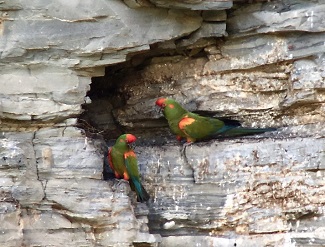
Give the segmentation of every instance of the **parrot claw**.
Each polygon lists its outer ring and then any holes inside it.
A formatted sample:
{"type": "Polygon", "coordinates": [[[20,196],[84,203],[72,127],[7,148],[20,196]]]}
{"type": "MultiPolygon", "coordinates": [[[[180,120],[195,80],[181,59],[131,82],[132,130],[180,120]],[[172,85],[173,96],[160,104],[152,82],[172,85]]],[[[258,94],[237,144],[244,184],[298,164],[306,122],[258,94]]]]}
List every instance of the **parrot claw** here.
{"type": "Polygon", "coordinates": [[[120,186],[121,188],[122,183],[124,185],[129,182],[123,179],[115,179],[113,186],[113,190],[116,191],[120,186]]]}
{"type": "Polygon", "coordinates": [[[183,145],[183,147],[187,148],[185,147],[192,145],[194,143],[192,142],[185,142],[183,145]]]}
{"type": "Polygon", "coordinates": [[[117,186],[120,186],[121,184],[125,184],[128,183],[126,184],[130,183],[126,180],[124,179],[119,179],[118,183],[117,181],[117,186]]]}
{"type": "Polygon", "coordinates": [[[186,148],[186,147],[191,145],[193,142],[187,142],[183,144],[181,151],[181,155],[184,157],[186,157],[186,152],[185,154],[186,148]]]}

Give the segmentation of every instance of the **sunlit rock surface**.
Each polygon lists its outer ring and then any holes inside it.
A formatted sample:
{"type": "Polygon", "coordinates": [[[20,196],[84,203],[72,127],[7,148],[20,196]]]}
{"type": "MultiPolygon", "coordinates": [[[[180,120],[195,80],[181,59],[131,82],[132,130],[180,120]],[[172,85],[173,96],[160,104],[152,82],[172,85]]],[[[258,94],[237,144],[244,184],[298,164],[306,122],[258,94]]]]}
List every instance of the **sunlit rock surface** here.
{"type": "Polygon", "coordinates": [[[169,0],[150,0],[152,3],[159,7],[170,8],[179,8],[183,9],[200,10],[218,10],[227,9],[232,7],[232,1],[226,0],[183,0],[179,1],[169,0]]]}
{"type": "Polygon", "coordinates": [[[72,127],[44,129],[31,133],[22,134],[4,133],[1,139],[0,151],[1,155],[1,229],[2,233],[0,239],[1,246],[103,246],[121,244],[129,245],[131,243],[143,242],[154,243],[158,240],[156,236],[148,234],[147,219],[146,211],[140,210],[138,220],[134,213],[137,204],[131,204],[128,186],[124,183],[116,184],[112,181],[102,181],[102,154],[100,146],[81,135],[80,131],[72,127]]]}
{"type": "MultiPolygon", "coordinates": [[[[226,236],[240,242],[241,237],[235,234],[256,234],[298,231],[304,229],[310,233],[316,231],[324,222],[323,210],[325,201],[321,199],[324,195],[324,153],[325,147],[323,126],[318,124],[309,126],[298,126],[294,128],[285,128],[274,132],[252,137],[240,138],[232,140],[219,140],[192,144],[186,148],[185,156],[181,155],[181,146],[169,143],[164,145],[163,148],[142,146],[136,149],[144,168],[148,184],[156,195],[150,206],[151,229],[160,233],[165,236],[193,235],[226,236]],[[305,127],[309,130],[304,132],[305,127]]],[[[297,241],[301,244],[308,242],[308,237],[298,240],[294,240],[298,236],[289,234],[293,241],[297,241]]],[[[321,241],[325,241],[324,237],[320,237],[321,241]]]]}
{"type": "Polygon", "coordinates": [[[323,14],[324,16],[325,7],[323,1],[310,1],[298,0],[294,1],[275,1],[272,3],[260,3],[244,6],[246,7],[239,7],[237,10],[233,11],[227,20],[230,34],[239,34],[266,33],[284,31],[295,31],[318,32],[324,32],[325,28],[323,14]]]}
{"type": "Polygon", "coordinates": [[[279,1],[172,1],[164,0],[58,1],[53,2],[10,0],[0,4],[0,246],[248,246],[321,246],[325,244],[324,188],[325,150],[324,116],[325,108],[324,2],[301,0],[279,1]],[[209,115],[229,117],[241,121],[244,126],[261,127],[278,127],[276,131],[255,136],[214,140],[192,144],[182,153],[182,146],[169,131],[161,113],[153,106],[159,96],[173,97],[189,110],[209,115]],[[103,158],[108,148],[120,134],[125,132],[134,133],[138,138],[136,149],[143,183],[152,196],[148,204],[138,204],[127,182],[103,179],[103,158]]]}

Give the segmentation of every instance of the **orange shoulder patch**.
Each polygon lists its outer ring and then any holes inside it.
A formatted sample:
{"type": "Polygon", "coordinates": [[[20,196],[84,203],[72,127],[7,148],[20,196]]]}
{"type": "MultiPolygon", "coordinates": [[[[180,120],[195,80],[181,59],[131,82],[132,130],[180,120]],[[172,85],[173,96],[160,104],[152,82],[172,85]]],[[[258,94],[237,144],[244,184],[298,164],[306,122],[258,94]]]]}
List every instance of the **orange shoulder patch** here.
{"type": "Polygon", "coordinates": [[[133,157],[137,158],[136,157],[136,155],[133,150],[131,150],[125,153],[124,154],[124,158],[133,157]]]}
{"type": "Polygon", "coordinates": [[[112,148],[110,148],[108,152],[108,158],[109,164],[112,170],[114,171],[114,169],[111,155],[112,148]]]}
{"type": "Polygon", "coordinates": [[[179,123],[178,125],[181,130],[185,129],[183,128],[191,124],[196,121],[194,118],[186,117],[184,117],[179,123]]]}

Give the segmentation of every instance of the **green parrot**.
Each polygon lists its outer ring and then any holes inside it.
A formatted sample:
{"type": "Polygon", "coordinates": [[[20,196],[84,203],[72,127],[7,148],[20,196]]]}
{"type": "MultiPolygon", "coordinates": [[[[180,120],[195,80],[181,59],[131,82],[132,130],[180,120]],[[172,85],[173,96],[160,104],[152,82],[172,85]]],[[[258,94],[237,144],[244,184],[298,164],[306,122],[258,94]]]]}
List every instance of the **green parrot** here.
{"type": "Polygon", "coordinates": [[[179,103],[172,99],[163,98],[159,98],[156,102],[156,105],[160,107],[163,111],[163,114],[167,120],[172,133],[176,135],[177,140],[181,140],[182,138],[186,138],[186,136],[184,132],[179,128],[179,123],[182,119],[183,115],[190,113],[182,107],[179,103]]]}
{"type": "Polygon", "coordinates": [[[220,119],[208,117],[204,117],[194,113],[192,113],[184,109],[179,103],[172,99],[166,98],[160,98],[156,101],[156,105],[160,107],[163,111],[164,116],[167,120],[172,133],[175,134],[177,139],[180,140],[184,138],[190,143],[200,140],[210,138],[216,136],[235,136],[248,135],[262,133],[269,131],[273,131],[277,129],[271,128],[243,128],[239,122],[235,120],[220,119]]]}
{"type": "Polygon", "coordinates": [[[129,145],[130,144],[136,141],[136,137],[131,134],[123,134],[117,139],[115,144],[109,149],[108,154],[108,158],[111,169],[114,171],[116,178],[122,178],[129,181],[131,189],[135,191],[137,195],[137,201],[142,202],[148,201],[150,197],[149,195],[143,186],[140,181],[140,177],[136,155],[132,149],[129,145]]]}

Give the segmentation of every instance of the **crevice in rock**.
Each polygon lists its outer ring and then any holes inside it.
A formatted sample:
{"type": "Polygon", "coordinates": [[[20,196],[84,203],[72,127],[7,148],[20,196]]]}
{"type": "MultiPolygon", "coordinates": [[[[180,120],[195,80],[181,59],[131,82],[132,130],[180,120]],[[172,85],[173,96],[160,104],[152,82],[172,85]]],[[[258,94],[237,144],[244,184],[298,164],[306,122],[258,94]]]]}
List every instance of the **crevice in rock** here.
{"type": "Polygon", "coordinates": [[[32,140],[31,140],[33,152],[33,156],[35,160],[35,166],[37,179],[41,184],[43,192],[43,196],[42,201],[45,200],[46,200],[46,192],[47,180],[42,180],[40,179],[39,162],[38,163],[37,159],[34,141],[36,138],[36,131],[34,131],[33,134],[32,140]]]}
{"type": "MultiPolygon", "coordinates": [[[[144,104],[148,97],[158,98],[159,89],[162,82],[167,83],[172,87],[176,80],[189,75],[193,73],[190,68],[184,68],[186,72],[180,71],[173,75],[168,72],[168,68],[163,66],[172,66],[184,60],[198,60],[199,69],[201,75],[204,62],[200,62],[199,60],[207,61],[207,54],[204,50],[205,42],[198,46],[201,52],[197,52],[193,55],[191,51],[194,48],[183,46],[178,47],[177,43],[184,40],[184,36],[182,39],[153,44],[150,45],[150,50],[146,52],[131,55],[126,62],[106,67],[104,77],[93,77],[90,91],[87,94],[93,103],[83,105],[84,112],[79,118],[78,122],[79,126],[86,130],[87,135],[91,136],[102,135],[106,141],[115,139],[121,134],[130,131],[136,134],[155,133],[162,127],[167,127],[166,121],[161,116],[157,117],[158,109],[155,109],[154,103],[151,107],[157,113],[150,113],[148,117],[137,111],[137,107],[133,107],[134,111],[138,113],[139,119],[133,119],[131,123],[126,123],[121,119],[120,114],[124,115],[123,110],[130,105],[130,99],[140,92],[142,86],[149,94],[138,104],[144,104]],[[152,71],[147,69],[154,66],[158,67],[152,71]],[[135,87],[137,91],[129,90],[135,87]],[[174,44],[171,48],[170,43],[174,44]],[[152,82],[156,83],[155,86],[152,82]]],[[[164,136],[161,131],[158,136],[169,137],[167,128],[164,128],[164,136]]],[[[139,143],[148,141],[152,135],[145,135],[149,138],[142,138],[139,143]]]]}

